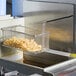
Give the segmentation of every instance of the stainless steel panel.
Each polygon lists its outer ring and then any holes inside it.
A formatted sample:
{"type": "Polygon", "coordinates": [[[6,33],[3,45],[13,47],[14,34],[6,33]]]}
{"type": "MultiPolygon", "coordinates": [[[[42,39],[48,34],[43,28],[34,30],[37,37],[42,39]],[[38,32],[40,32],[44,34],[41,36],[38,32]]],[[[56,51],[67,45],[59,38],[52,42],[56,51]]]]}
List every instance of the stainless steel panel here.
{"type": "MultiPolygon", "coordinates": [[[[73,59],[66,61],[62,63],[49,67],[45,68],[44,71],[52,74],[56,76],[61,76],[57,74],[65,72],[67,73],[65,74],[70,73],[74,71],[76,71],[76,66],[75,68],[76,63],[76,59],[73,59]]],[[[63,76],[64,76],[64,75],[63,74],[63,76]]]]}
{"type": "Polygon", "coordinates": [[[50,45],[49,43],[50,47],[51,48],[57,50],[61,50],[71,52],[71,51],[73,48],[73,25],[72,18],[68,18],[70,19],[58,20],[60,21],[51,22],[47,24],[47,29],[50,33],[50,45]]]}
{"type": "Polygon", "coordinates": [[[30,1],[44,1],[48,2],[46,1],[50,2],[54,2],[65,3],[70,3],[68,4],[72,3],[70,4],[76,4],[76,0],[27,0],[30,1]]]}
{"type": "MultiPolygon", "coordinates": [[[[36,74],[35,73],[45,76],[46,76],[46,73],[43,72],[43,69],[31,66],[32,65],[24,64],[22,66],[22,64],[9,61],[2,59],[0,59],[0,66],[2,66],[7,69],[11,71],[17,70],[18,72],[22,73],[20,76],[28,76],[32,74],[36,74]],[[6,63],[6,64],[5,65],[5,63],[6,63]],[[22,75],[22,74],[23,74],[24,75],[22,75]]],[[[52,76],[51,74],[50,76],[52,76]]],[[[48,75],[48,74],[47,73],[47,75],[48,75]]]]}
{"type": "MultiPolygon", "coordinates": [[[[66,16],[73,15],[73,7],[72,5],[62,4],[51,3],[37,2],[40,3],[41,10],[40,11],[36,11],[32,12],[34,11],[29,12],[25,12],[24,14],[25,18],[25,25],[28,26],[35,28],[36,28],[42,31],[42,25],[44,21],[52,20],[55,19],[60,18],[66,16]],[[49,10],[46,10],[47,9],[49,10]]],[[[46,31],[50,32],[50,36],[49,34],[50,38],[49,36],[50,41],[49,45],[51,49],[59,50],[64,51],[71,52],[73,49],[73,41],[74,43],[73,38],[73,31],[74,33],[73,28],[73,17],[69,18],[68,18],[55,21],[47,23],[46,26],[46,31]]],[[[34,8],[36,9],[35,6],[34,8]]]]}
{"type": "MultiPolygon", "coordinates": [[[[28,1],[24,1],[23,6],[22,10],[23,8],[23,14],[24,16],[31,15],[37,15],[35,16],[39,15],[43,15],[41,16],[45,15],[47,20],[47,16],[46,15],[50,14],[54,16],[54,18],[59,17],[61,17],[67,15],[72,14],[73,8],[72,9],[73,5],[65,4],[49,3],[51,2],[47,3],[48,2],[42,2],[28,1]]],[[[50,20],[52,18],[51,16],[50,20]]]]}

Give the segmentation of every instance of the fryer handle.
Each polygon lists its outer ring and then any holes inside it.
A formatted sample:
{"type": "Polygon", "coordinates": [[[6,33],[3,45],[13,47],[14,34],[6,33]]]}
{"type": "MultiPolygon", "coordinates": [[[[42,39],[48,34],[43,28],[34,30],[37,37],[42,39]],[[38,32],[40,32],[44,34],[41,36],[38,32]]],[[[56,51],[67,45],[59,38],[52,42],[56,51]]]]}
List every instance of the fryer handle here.
{"type": "Polygon", "coordinates": [[[43,52],[54,54],[63,56],[70,57],[70,55],[71,53],[59,51],[51,49],[48,49],[43,52]]]}

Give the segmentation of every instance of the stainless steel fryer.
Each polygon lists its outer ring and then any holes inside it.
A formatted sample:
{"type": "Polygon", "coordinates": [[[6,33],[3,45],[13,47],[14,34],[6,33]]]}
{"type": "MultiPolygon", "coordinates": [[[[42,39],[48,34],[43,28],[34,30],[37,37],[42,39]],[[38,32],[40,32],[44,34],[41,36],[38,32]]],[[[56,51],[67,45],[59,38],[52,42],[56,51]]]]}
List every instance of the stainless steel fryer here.
{"type": "MultiPolygon", "coordinates": [[[[71,59],[58,64],[50,66],[43,68],[42,68],[35,66],[27,64],[16,63],[14,62],[2,59],[0,59],[0,66],[4,66],[3,67],[8,69],[11,70],[17,70],[17,71],[25,76],[37,75],[44,76],[61,76],[59,75],[63,74],[63,76],[67,75],[68,76],[69,74],[70,73],[74,73],[72,72],[76,71],[76,66],[75,68],[76,63],[76,59],[71,59]],[[64,75],[63,73],[67,72],[65,73],[68,73],[64,75]],[[5,65],[5,63],[6,63],[6,64],[5,65]]],[[[75,73],[74,74],[75,76],[75,73]]]]}
{"type": "MultiPolygon", "coordinates": [[[[25,60],[23,61],[26,63],[21,66],[19,65],[18,67],[16,66],[19,70],[20,72],[23,68],[24,72],[25,73],[27,74],[28,73],[29,74],[34,73],[38,73],[43,75],[41,76],[51,76],[51,74],[54,76],[56,76],[62,72],[64,72],[64,70],[68,71],[66,69],[73,67],[73,69],[76,64],[76,59],[72,59],[69,57],[69,53],[65,53],[65,52],[60,53],[56,51],[55,50],[55,54],[54,51],[52,55],[52,52],[49,52],[45,53],[45,52],[38,54],[31,54],[27,53],[29,54],[25,53],[24,52],[25,55],[24,56],[25,60]],[[27,70],[25,70],[26,68],[27,66],[27,70]],[[33,68],[32,69],[32,70],[29,69],[33,68]],[[35,69],[36,70],[33,69],[34,67],[35,69]],[[59,54],[56,54],[57,53],[59,54]],[[55,61],[57,62],[54,62],[55,61]]],[[[75,23],[73,26],[74,31],[73,29],[73,38],[74,36],[73,40],[74,44],[73,42],[74,47],[73,52],[75,52],[75,41],[74,43],[75,37],[75,27],[74,29],[75,25],[74,27],[75,23]]],[[[3,62],[0,62],[0,65],[3,65],[3,62]]],[[[12,63],[11,61],[9,64],[9,67],[12,63]]],[[[74,16],[75,14],[75,7],[74,9],[74,16]]],[[[73,15],[74,19],[74,24],[75,22],[75,18],[73,15]]],[[[6,62],[4,61],[9,62],[5,60],[6,61],[2,60],[0,61],[2,61],[6,62]]],[[[15,68],[15,66],[13,65],[11,66],[15,68]]],[[[58,4],[60,2],[61,3],[63,2],[59,1],[58,4]]],[[[73,3],[76,1],[74,0],[73,0],[74,2],[73,3]]],[[[76,5],[74,5],[75,6],[76,8],[76,5]]],[[[43,2],[42,0],[41,2],[43,2]]]]}

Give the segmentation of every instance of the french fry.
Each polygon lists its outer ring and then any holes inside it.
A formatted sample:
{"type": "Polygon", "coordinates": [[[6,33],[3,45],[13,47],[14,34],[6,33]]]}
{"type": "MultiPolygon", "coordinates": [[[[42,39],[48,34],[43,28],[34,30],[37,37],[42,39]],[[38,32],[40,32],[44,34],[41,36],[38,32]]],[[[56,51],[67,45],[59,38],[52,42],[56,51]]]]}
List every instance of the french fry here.
{"type": "Polygon", "coordinates": [[[35,40],[33,39],[21,38],[14,37],[7,39],[2,43],[5,45],[13,47],[18,48],[24,51],[28,51],[31,52],[40,51],[42,49],[41,45],[37,44],[35,40]]]}

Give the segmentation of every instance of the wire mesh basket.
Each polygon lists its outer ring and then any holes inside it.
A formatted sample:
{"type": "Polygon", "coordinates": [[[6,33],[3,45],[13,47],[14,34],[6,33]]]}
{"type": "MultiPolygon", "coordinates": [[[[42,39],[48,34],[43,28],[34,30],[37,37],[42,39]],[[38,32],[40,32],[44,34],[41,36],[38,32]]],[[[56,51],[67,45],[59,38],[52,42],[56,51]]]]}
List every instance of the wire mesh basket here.
{"type": "Polygon", "coordinates": [[[18,38],[18,39],[21,38],[21,39],[28,39],[29,41],[28,47],[30,48],[31,47],[32,49],[31,50],[28,49],[28,50],[27,49],[24,49],[24,50],[20,48],[12,47],[11,46],[7,46],[7,47],[9,47],[9,48],[14,48],[14,51],[16,49],[16,50],[19,49],[19,50],[23,50],[24,52],[26,52],[26,53],[39,53],[39,52],[43,52],[45,50],[49,48],[49,37],[48,37],[49,36],[47,32],[44,32],[42,33],[40,30],[34,29],[35,28],[25,27],[25,26],[20,26],[20,25],[17,25],[17,26],[5,27],[5,28],[1,28],[3,34],[3,40],[1,41],[1,44],[2,46],[6,46],[6,45],[3,44],[3,41],[10,39],[10,38],[14,38],[15,37],[18,38]],[[36,50],[34,49],[34,51],[32,50],[33,48],[35,48],[36,46],[40,46],[41,47],[40,50],[36,50]],[[32,42],[32,43],[31,42],[32,42]],[[31,43],[31,44],[30,44],[31,43]]]}

